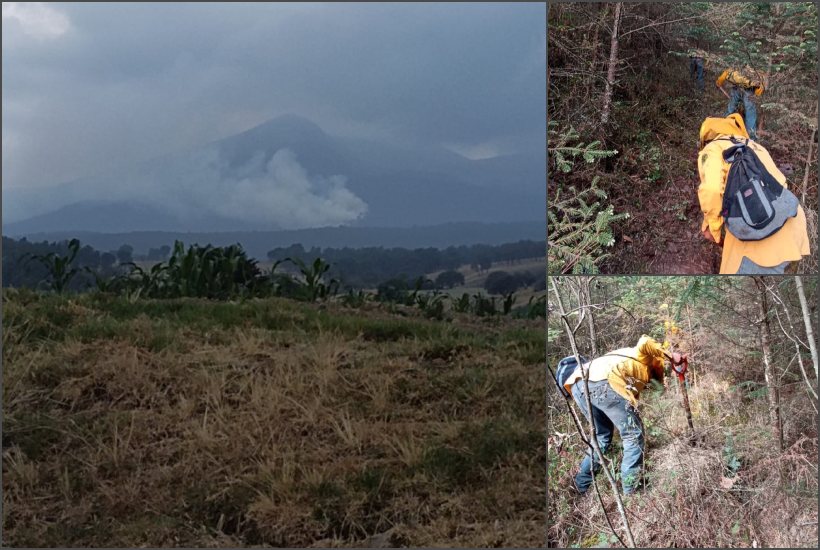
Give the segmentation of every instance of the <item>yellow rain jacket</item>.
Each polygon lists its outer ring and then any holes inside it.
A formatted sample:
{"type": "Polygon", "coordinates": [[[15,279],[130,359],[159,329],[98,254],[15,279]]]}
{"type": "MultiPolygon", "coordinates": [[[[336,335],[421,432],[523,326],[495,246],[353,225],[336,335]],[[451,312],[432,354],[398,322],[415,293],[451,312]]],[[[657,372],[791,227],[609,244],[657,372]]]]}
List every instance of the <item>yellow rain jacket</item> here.
{"type": "MultiPolygon", "coordinates": [[[[744,256],[760,266],[773,267],[787,261],[798,261],[810,252],[805,213],[799,205],[797,216],[788,219],[783,227],[768,238],[758,241],[741,241],[728,232],[722,230],[724,221],[721,215],[723,195],[730,166],[723,158],[723,151],[733,145],[729,137],[749,139],[742,117],[737,112],[725,118],[706,118],[700,129],[700,152],[698,158],[700,183],[698,194],[701,209],[704,215],[701,232],[708,228],[716,242],[720,242],[722,232],[725,239],[720,270],[720,274],[736,274],[744,256]]],[[[783,187],[787,188],[786,178],[777,167],[766,149],[754,141],[749,141],[749,146],[756,154],[765,168],[783,187]]]]}
{"type": "Polygon", "coordinates": [[[762,95],[764,88],[763,84],[756,79],[746,77],[742,72],[732,69],[727,69],[716,79],[716,84],[719,88],[727,81],[732,84],[747,89],[753,89],[758,96],[762,95]]]}
{"type": "MultiPolygon", "coordinates": [[[[615,350],[584,364],[584,368],[589,367],[589,382],[607,380],[612,388],[636,407],[640,393],[653,377],[662,382],[664,378],[663,362],[665,357],[662,346],[649,336],[643,334],[635,347],[615,350]]],[[[569,393],[574,383],[583,379],[582,366],[578,366],[565,382],[564,387],[569,393]]]]}

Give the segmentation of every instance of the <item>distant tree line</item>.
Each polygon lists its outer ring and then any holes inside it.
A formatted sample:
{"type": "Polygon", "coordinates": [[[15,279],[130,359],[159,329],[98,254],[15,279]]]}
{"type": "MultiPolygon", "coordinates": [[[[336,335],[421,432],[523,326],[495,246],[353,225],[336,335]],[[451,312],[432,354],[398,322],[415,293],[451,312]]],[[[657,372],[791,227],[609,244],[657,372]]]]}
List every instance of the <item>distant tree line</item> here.
{"type": "MultiPolygon", "coordinates": [[[[427,248],[414,249],[377,247],[360,249],[348,248],[335,249],[314,247],[306,250],[301,244],[271,250],[267,255],[272,262],[284,262],[283,269],[298,272],[298,263],[308,265],[316,258],[321,258],[329,266],[325,274],[344,288],[375,288],[382,284],[394,285],[403,288],[412,288],[421,276],[423,290],[448,289],[465,285],[464,275],[455,269],[467,264],[480,273],[499,263],[513,264],[518,261],[544,256],[544,244],[533,241],[519,241],[496,246],[480,245],[449,247],[445,249],[427,248]],[[440,271],[433,279],[427,279],[426,274],[440,271]]],[[[132,246],[124,244],[116,250],[100,252],[87,245],[79,248],[71,263],[78,270],[66,290],[81,290],[95,284],[95,277],[110,277],[131,271],[131,261],[164,262],[173,256],[170,245],[150,249],[147,255],[134,255],[132,246]]],[[[54,255],[63,256],[69,255],[69,241],[55,242],[33,242],[3,237],[3,287],[36,287],[48,277],[48,268],[41,262],[32,260],[38,256],[54,255]]],[[[512,274],[504,271],[494,271],[487,276],[484,286],[488,293],[502,295],[527,286],[540,290],[544,288],[544,283],[537,273],[528,272],[512,274]]]]}
{"type": "MultiPolygon", "coordinates": [[[[3,263],[10,277],[3,282],[9,286],[30,286],[43,291],[59,293],[90,290],[122,296],[129,300],[192,297],[220,300],[258,298],[274,296],[312,302],[334,299],[349,307],[361,307],[370,301],[384,302],[390,309],[400,305],[419,308],[428,318],[445,319],[445,312],[470,313],[479,316],[508,315],[526,318],[542,317],[545,313],[545,296],[531,297],[525,306],[515,307],[516,297],[513,291],[505,292],[502,299],[477,293],[470,295],[465,292],[457,299],[441,292],[429,278],[420,275],[412,284],[397,277],[380,284],[376,292],[343,288],[339,281],[328,273],[332,265],[319,256],[308,262],[295,256],[276,260],[268,270],[260,268],[257,260],[249,257],[240,244],[222,247],[191,245],[186,248],[181,241],[176,241],[168,259],[145,267],[128,260],[133,250],[123,247],[115,253],[100,253],[87,246],[83,248],[77,239],[58,243],[31,243],[4,238],[4,254],[15,260],[3,263]],[[278,268],[291,265],[290,273],[278,268]],[[339,296],[339,290],[347,290],[346,294],[339,296]]],[[[498,281],[508,281],[511,274],[494,272],[498,281]]],[[[521,277],[512,277],[516,284],[522,283],[521,277]]],[[[454,277],[441,277],[457,284],[454,277]]]]}
{"type": "MultiPolygon", "coordinates": [[[[50,254],[65,256],[69,255],[69,241],[55,242],[31,242],[24,238],[17,240],[3,236],[2,241],[2,283],[4,287],[29,287],[34,288],[49,276],[48,267],[42,262],[34,260],[38,256],[44,257],[50,254]]],[[[132,250],[130,246],[124,244],[118,251],[100,252],[87,245],[79,247],[71,263],[78,271],[69,284],[68,290],[81,290],[95,283],[94,275],[87,270],[92,270],[103,276],[114,276],[122,264],[132,261],[132,250]]]]}
{"type": "MultiPolygon", "coordinates": [[[[340,280],[344,285],[356,288],[372,288],[385,281],[396,278],[411,281],[426,274],[438,271],[453,271],[460,266],[469,265],[477,271],[486,271],[494,264],[503,263],[512,264],[518,261],[546,256],[544,242],[523,240],[494,246],[490,245],[451,246],[444,249],[432,248],[420,248],[416,249],[372,247],[364,248],[327,248],[313,247],[307,250],[300,244],[270,250],[267,255],[271,262],[288,258],[298,258],[304,261],[320,256],[331,265],[330,275],[340,280]]],[[[445,280],[435,282],[438,288],[447,288],[461,284],[457,279],[445,280]]],[[[449,274],[450,279],[456,275],[449,274]]]]}

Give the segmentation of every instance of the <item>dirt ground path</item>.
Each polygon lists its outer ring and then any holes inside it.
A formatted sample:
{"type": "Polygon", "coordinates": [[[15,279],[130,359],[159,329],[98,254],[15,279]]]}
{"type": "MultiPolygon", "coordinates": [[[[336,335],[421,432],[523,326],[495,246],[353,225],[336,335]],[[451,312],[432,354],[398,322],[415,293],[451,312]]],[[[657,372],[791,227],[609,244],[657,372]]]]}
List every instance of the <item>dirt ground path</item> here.
{"type": "Polygon", "coordinates": [[[671,174],[662,182],[652,185],[642,182],[631,187],[634,194],[623,198],[621,209],[615,210],[630,212],[630,222],[626,224],[612,256],[629,258],[619,272],[629,273],[683,275],[714,274],[719,273],[721,248],[705,240],[700,231],[702,219],[697,193],[699,182],[697,170],[697,142],[701,125],[706,116],[724,116],[726,104],[723,100],[708,92],[702,99],[692,94],[688,115],[680,120],[681,126],[675,129],[664,128],[659,139],[664,145],[664,152],[671,174]]]}
{"type": "Polygon", "coordinates": [[[673,187],[662,189],[657,196],[660,217],[656,223],[658,232],[654,239],[656,248],[647,250],[647,269],[650,274],[683,274],[687,275],[716,273],[719,271],[721,251],[719,247],[703,238],[700,231],[702,216],[697,198],[697,182],[678,180],[673,187]],[[680,194],[684,194],[685,200],[680,200],[680,194]]]}
{"type": "Polygon", "coordinates": [[[721,249],[713,243],[705,240],[700,231],[702,216],[697,195],[697,176],[685,175],[648,190],[644,190],[628,199],[632,206],[624,209],[630,213],[630,220],[617,240],[616,249],[613,255],[621,260],[626,259],[626,263],[618,267],[620,272],[627,273],[686,275],[708,274],[719,273],[721,249]]]}

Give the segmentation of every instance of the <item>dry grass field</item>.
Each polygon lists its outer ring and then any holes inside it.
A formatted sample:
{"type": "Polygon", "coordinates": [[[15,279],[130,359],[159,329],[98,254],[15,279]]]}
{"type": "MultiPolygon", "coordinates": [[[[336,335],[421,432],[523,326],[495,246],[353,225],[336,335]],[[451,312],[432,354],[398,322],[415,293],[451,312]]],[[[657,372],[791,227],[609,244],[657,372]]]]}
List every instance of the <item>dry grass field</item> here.
{"type": "Polygon", "coordinates": [[[451,314],[447,321],[427,320],[415,309],[369,303],[356,310],[334,303],[310,304],[275,298],[221,303],[198,299],[133,300],[96,293],[63,297],[3,289],[3,536],[7,546],[177,546],[200,547],[277,546],[542,546],[545,539],[543,321],[451,314]]]}

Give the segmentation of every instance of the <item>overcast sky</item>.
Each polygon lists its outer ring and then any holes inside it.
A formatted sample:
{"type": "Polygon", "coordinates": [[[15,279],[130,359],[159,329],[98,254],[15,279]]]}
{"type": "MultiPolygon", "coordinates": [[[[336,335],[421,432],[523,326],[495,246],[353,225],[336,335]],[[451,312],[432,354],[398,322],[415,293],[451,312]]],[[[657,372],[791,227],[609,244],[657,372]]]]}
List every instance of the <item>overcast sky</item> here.
{"type": "Polygon", "coordinates": [[[283,113],[293,113],[309,118],[331,134],[442,144],[471,158],[545,147],[545,4],[511,4],[149,4],[2,4],[3,187],[30,187],[55,184],[167,153],[178,151],[242,131],[283,113]]]}

